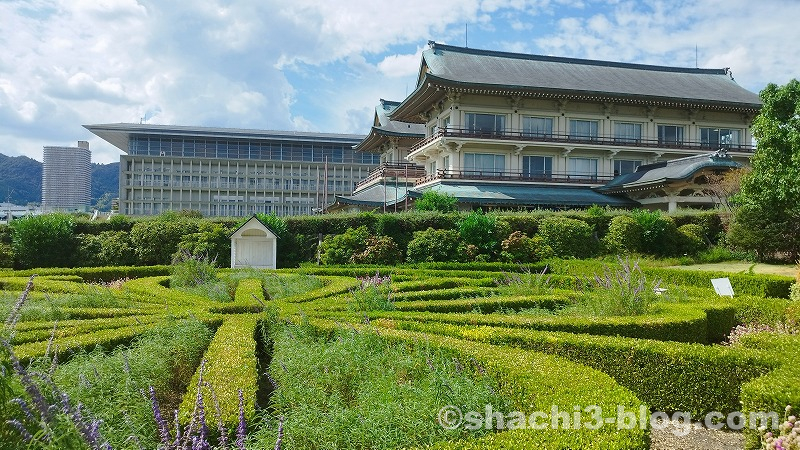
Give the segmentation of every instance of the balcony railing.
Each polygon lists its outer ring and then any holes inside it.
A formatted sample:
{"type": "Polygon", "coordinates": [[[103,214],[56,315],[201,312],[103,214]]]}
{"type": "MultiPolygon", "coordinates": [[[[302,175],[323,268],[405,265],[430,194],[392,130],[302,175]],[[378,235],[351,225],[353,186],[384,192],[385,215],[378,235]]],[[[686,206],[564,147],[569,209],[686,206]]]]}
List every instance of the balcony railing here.
{"type": "Polygon", "coordinates": [[[380,165],[365,178],[356,184],[355,189],[356,190],[378,179],[385,177],[391,177],[413,179],[417,179],[425,176],[426,172],[424,167],[418,165],[413,163],[395,162],[388,162],[380,165]]]}
{"type": "Polygon", "coordinates": [[[456,179],[467,180],[500,181],[542,182],[563,183],[603,184],[614,178],[613,176],[603,175],[599,175],[595,173],[565,172],[537,172],[532,173],[516,171],[469,170],[449,170],[439,169],[433,174],[428,175],[415,181],[414,185],[418,186],[437,179],[456,179]]]}
{"type": "Polygon", "coordinates": [[[611,146],[691,150],[704,150],[713,151],[723,148],[729,151],[752,153],[754,150],[754,146],[735,143],[722,143],[684,140],[643,139],[639,138],[602,135],[593,136],[570,134],[528,132],[519,130],[491,131],[485,131],[462,128],[455,128],[449,127],[445,129],[440,129],[432,135],[423,139],[411,147],[411,153],[442,137],[450,137],[474,139],[501,140],[528,142],[549,142],[563,144],[585,144],[611,146]]]}

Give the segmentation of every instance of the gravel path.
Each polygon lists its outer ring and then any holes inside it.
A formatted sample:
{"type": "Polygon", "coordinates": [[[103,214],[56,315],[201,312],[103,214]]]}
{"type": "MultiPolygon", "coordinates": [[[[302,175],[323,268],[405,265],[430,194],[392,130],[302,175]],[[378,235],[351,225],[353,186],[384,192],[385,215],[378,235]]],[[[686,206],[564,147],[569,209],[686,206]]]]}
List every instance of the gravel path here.
{"type": "Polygon", "coordinates": [[[651,450],[743,450],[745,441],[743,435],[738,432],[706,429],[701,423],[693,423],[688,433],[684,426],[676,422],[669,421],[662,427],[653,427],[651,431],[651,450]]]}

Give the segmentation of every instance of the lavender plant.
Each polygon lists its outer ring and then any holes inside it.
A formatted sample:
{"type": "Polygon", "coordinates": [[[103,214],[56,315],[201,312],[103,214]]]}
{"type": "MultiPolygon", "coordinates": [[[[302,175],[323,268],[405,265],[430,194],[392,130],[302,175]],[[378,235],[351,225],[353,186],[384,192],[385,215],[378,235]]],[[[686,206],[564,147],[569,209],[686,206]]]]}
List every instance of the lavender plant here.
{"type": "MultiPolygon", "coordinates": [[[[33,275],[15,304],[4,324],[4,328],[0,343],[10,363],[11,371],[3,370],[4,384],[13,375],[24,391],[11,401],[17,408],[18,414],[4,421],[18,433],[17,438],[29,448],[39,448],[46,449],[67,448],[112,449],[100,432],[101,421],[93,419],[80,402],[74,405],[69,395],[58,388],[51,378],[52,372],[37,371],[24,367],[18,358],[10,342],[14,335],[15,327],[28,296],[33,287],[35,275],[33,275]]],[[[55,355],[50,368],[55,368],[55,355]]]]}
{"type": "Polygon", "coordinates": [[[548,269],[547,265],[541,272],[534,272],[527,266],[522,265],[521,267],[521,273],[509,273],[503,272],[503,278],[494,281],[498,286],[504,287],[506,291],[512,295],[525,295],[523,296],[546,294],[552,292],[551,277],[548,273],[548,269]]]}
{"type": "Polygon", "coordinates": [[[358,278],[360,285],[350,291],[352,300],[349,305],[352,310],[359,311],[391,311],[395,309],[392,297],[391,276],[381,276],[377,271],[374,276],[358,278]]]}
{"type": "Polygon", "coordinates": [[[568,312],[601,316],[627,316],[644,314],[651,311],[654,304],[663,298],[659,295],[663,291],[660,280],[648,280],[637,261],[632,262],[627,258],[623,259],[617,256],[619,266],[612,268],[604,265],[602,274],[596,274],[580,283],[583,288],[579,295],[579,301],[575,306],[567,309],[568,312]]]}

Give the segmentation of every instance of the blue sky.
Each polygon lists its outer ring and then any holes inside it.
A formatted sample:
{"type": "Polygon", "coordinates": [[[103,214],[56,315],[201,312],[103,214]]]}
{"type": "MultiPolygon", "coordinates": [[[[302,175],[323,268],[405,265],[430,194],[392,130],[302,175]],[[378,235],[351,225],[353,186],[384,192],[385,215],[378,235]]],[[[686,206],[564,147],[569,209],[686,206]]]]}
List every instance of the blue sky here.
{"type": "Polygon", "coordinates": [[[366,133],[379,98],[401,100],[414,89],[421,51],[432,41],[478,48],[550,55],[690,67],[731,68],[737,83],[757,93],[769,82],[781,84],[800,76],[800,26],[800,0],[649,0],[645,1],[539,0],[406,0],[400,3],[371,0],[200,0],[194,3],[169,0],[0,0],[0,154],[28,156],[41,161],[43,145],[75,145],[77,140],[90,140],[94,162],[117,162],[120,152],[82,128],[83,124],[127,122],[165,124],[352,133],[366,133]]]}

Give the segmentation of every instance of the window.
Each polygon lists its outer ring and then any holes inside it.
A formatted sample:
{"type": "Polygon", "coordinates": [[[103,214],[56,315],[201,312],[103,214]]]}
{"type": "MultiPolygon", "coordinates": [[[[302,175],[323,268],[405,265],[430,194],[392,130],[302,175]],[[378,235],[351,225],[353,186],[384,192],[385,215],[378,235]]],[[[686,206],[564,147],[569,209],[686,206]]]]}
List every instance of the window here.
{"type": "Polygon", "coordinates": [[[615,140],[619,142],[639,142],[642,137],[642,124],[638,123],[629,123],[617,122],[615,125],[615,140]]]}
{"type": "Polygon", "coordinates": [[[590,140],[597,139],[598,135],[598,121],[582,120],[574,120],[570,120],[570,137],[573,138],[585,140],[590,140]]]}
{"type": "Polygon", "coordinates": [[[445,171],[446,170],[450,169],[450,156],[448,155],[443,157],[443,163],[442,167],[445,171]]]}
{"type": "Polygon", "coordinates": [[[468,131],[479,133],[502,133],[505,128],[505,115],[486,114],[470,113],[466,113],[466,127],[468,131]]]}
{"type": "Polygon", "coordinates": [[[643,164],[641,160],[618,160],[614,159],[614,176],[635,172],[638,167],[643,164]]]}
{"type": "Polygon", "coordinates": [[[737,129],[713,128],[701,128],[701,145],[705,147],[715,148],[715,149],[726,146],[737,146],[741,143],[740,139],[741,131],[737,129]]]}
{"type": "Polygon", "coordinates": [[[544,179],[550,179],[552,175],[552,157],[544,156],[523,156],[523,176],[527,178],[544,179]]]}
{"type": "Polygon", "coordinates": [[[683,126],[669,125],[658,125],[658,140],[659,144],[682,144],[684,136],[684,130],[683,126]]]}
{"type": "Polygon", "coordinates": [[[576,176],[582,178],[589,178],[596,179],[597,175],[598,159],[580,158],[569,158],[568,163],[568,172],[570,176],[576,176]]]}
{"type": "Polygon", "coordinates": [[[522,131],[527,136],[548,137],[552,135],[553,129],[553,119],[551,118],[532,117],[524,116],[522,119],[522,131]]]}
{"type": "Polygon", "coordinates": [[[437,166],[436,161],[432,161],[434,162],[429,163],[429,174],[435,174],[437,169],[437,166]]]}
{"type": "Polygon", "coordinates": [[[480,174],[488,173],[491,174],[498,174],[504,171],[504,155],[469,153],[465,153],[464,158],[464,167],[466,171],[478,172],[480,174]]]}

